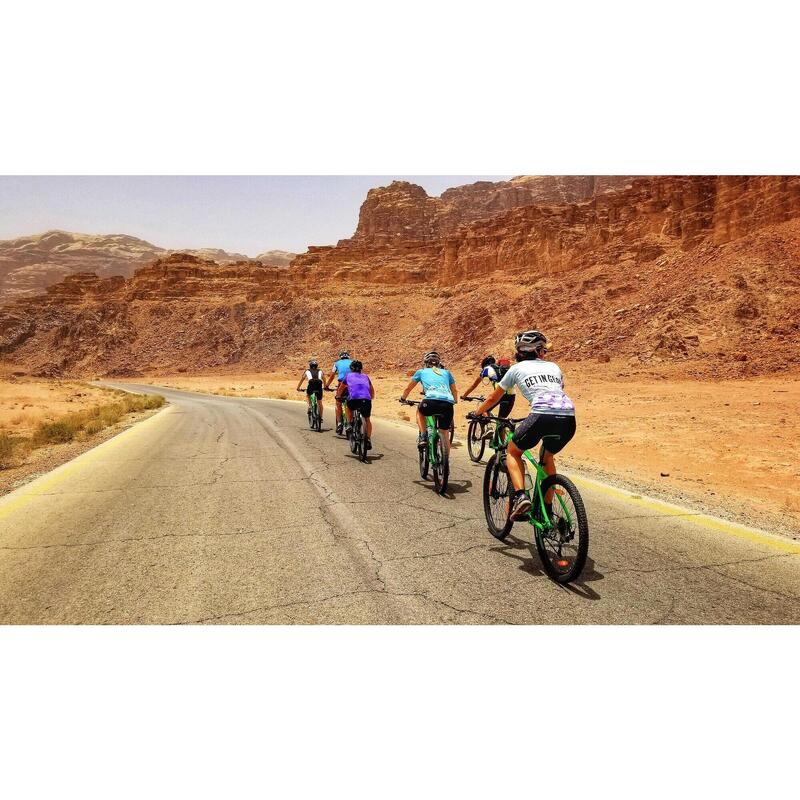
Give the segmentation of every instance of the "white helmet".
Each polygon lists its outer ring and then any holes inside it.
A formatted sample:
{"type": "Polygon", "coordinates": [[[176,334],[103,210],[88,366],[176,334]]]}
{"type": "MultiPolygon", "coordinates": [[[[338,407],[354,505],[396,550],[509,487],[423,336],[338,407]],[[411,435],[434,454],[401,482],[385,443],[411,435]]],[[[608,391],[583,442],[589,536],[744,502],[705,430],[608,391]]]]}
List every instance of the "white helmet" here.
{"type": "Polygon", "coordinates": [[[516,334],[514,342],[517,353],[534,353],[546,348],[547,342],[546,336],[538,330],[529,330],[516,334]]]}
{"type": "Polygon", "coordinates": [[[424,354],[423,363],[427,365],[428,363],[435,364],[439,364],[441,360],[438,351],[430,351],[424,354]]]}

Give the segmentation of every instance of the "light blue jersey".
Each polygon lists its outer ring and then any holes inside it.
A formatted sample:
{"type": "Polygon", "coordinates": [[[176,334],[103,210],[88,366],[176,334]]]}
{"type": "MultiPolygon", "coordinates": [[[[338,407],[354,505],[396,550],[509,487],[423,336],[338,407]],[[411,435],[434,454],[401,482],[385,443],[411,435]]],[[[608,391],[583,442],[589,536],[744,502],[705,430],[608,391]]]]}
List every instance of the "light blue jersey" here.
{"type": "Polygon", "coordinates": [[[424,368],[416,371],[412,378],[413,381],[421,383],[426,399],[443,401],[451,403],[455,403],[453,395],[450,389],[450,385],[455,383],[453,376],[448,370],[441,368],[424,368]]]}
{"type": "Polygon", "coordinates": [[[344,381],[346,376],[350,371],[350,364],[352,363],[352,359],[346,358],[348,359],[339,359],[334,363],[333,368],[337,373],[338,379],[340,381],[344,381]]]}

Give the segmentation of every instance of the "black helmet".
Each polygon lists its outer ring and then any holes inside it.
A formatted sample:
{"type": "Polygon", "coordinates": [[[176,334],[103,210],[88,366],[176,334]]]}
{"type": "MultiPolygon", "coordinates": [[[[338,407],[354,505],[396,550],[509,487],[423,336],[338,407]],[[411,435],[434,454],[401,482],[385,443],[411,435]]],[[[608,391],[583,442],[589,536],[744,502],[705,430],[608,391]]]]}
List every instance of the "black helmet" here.
{"type": "Polygon", "coordinates": [[[350,370],[354,372],[361,372],[363,368],[363,363],[359,360],[353,360],[350,365],[350,370]]]}
{"type": "Polygon", "coordinates": [[[350,358],[349,352],[347,351],[341,351],[339,355],[340,360],[341,359],[345,359],[350,358]]]}
{"type": "Polygon", "coordinates": [[[492,355],[488,355],[483,358],[481,363],[481,367],[484,368],[488,366],[496,364],[496,358],[492,355]]]}
{"type": "Polygon", "coordinates": [[[441,364],[441,359],[439,353],[436,351],[430,351],[424,354],[423,363],[426,365],[430,364],[437,365],[441,364]]]}
{"type": "Polygon", "coordinates": [[[318,361],[315,359],[313,359],[309,361],[309,368],[317,368],[318,366],[318,361]]]}
{"type": "Polygon", "coordinates": [[[529,330],[517,334],[515,337],[515,348],[517,353],[526,354],[538,353],[542,350],[547,348],[547,339],[545,335],[537,330],[529,330]]]}

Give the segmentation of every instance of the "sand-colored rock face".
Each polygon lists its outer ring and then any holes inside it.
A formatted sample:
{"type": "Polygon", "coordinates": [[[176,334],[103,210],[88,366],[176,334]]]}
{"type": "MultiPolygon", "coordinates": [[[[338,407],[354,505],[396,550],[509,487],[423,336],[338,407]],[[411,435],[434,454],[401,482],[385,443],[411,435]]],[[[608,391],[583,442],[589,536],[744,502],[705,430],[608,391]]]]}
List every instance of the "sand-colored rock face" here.
{"type": "Polygon", "coordinates": [[[311,248],[285,268],[248,261],[225,265],[183,254],[172,254],[137,270],[131,278],[75,274],[52,286],[45,295],[21,299],[0,310],[0,356],[25,371],[44,374],[134,373],[149,369],[194,371],[234,364],[261,370],[314,355],[326,360],[343,346],[386,368],[403,370],[433,346],[443,351],[448,362],[471,361],[487,351],[508,352],[513,332],[523,327],[540,327],[554,339],[559,360],[585,361],[615,359],[637,365],[664,362],[685,364],[686,376],[767,374],[800,366],[800,177],[698,177],[637,178],[629,188],[595,194],[583,202],[520,206],[460,225],[454,232],[434,236],[439,212],[410,184],[397,184],[366,199],[358,235],[335,246],[311,248]],[[389,197],[396,199],[398,220],[413,220],[414,237],[385,235],[395,229],[389,197]]]}
{"type": "MultiPolygon", "coordinates": [[[[159,247],[141,239],[125,235],[95,235],[65,232],[55,230],[38,235],[0,241],[0,302],[16,297],[40,292],[68,276],[83,272],[91,272],[101,277],[120,276],[131,277],[136,269],[174,251],[159,247]]],[[[215,248],[183,251],[184,252],[221,263],[231,263],[248,260],[247,256],[215,248]]],[[[281,251],[269,251],[256,259],[267,265],[286,265],[294,254],[281,251]]]]}

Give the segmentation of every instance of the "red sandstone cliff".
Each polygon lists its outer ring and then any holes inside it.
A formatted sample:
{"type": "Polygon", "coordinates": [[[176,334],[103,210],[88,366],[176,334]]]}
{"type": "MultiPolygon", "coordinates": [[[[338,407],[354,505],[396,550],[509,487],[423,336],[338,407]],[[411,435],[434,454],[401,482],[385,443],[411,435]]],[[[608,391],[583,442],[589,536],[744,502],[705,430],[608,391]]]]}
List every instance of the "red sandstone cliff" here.
{"type": "Polygon", "coordinates": [[[687,363],[687,373],[748,374],[800,366],[800,177],[698,177],[641,178],[628,189],[595,195],[584,202],[516,207],[464,225],[441,237],[371,242],[365,232],[330,248],[316,248],[294,260],[290,268],[267,268],[248,262],[226,265],[177,254],[138,270],[132,278],[75,275],[50,288],[45,296],[20,300],[0,310],[0,352],[6,362],[34,372],[56,374],[126,373],[144,370],[207,369],[236,363],[260,370],[312,352],[326,358],[344,344],[378,364],[392,367],[414,363],[421,348],[439,346],[452,364],[488,349],[507,350],[514,331],[523,326],[539,325],[555,338],[559,358],[587,359],[617,357],[634,361],[681,360],[687,363]]]}

